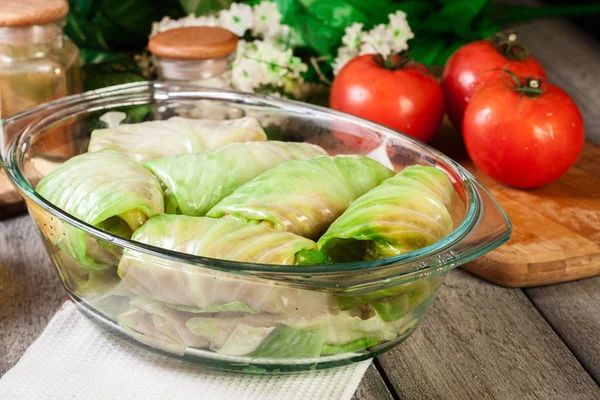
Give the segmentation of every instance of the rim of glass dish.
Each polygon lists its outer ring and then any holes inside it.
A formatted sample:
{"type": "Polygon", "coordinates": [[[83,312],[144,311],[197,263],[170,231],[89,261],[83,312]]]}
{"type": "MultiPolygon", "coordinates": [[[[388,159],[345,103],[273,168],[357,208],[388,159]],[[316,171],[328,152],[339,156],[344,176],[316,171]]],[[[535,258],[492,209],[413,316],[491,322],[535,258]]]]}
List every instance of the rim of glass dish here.
{"type": "MultiPolygon", "coordinates": [[[[20,171],[16,147],[21,147],[29,131],[41,124],[53,114],[48,115],[25,127],[12,141],[7,151],[8,156],[4,167],[7,174],[23,196],[53,215],[95,237],[121,247],[166,259],[223,271],[241,274],[258,272],[282,275],[333,274],[344,272],[374,271],[381,268],[398,266],[402,264],[414,263],[415,267],[402,272],[397,277],[411,274],[418,271],[425,272],[435,265],[423,265],[419,262],[444,251],[456,244],[476,227],[481,216],[481,196],[471,181],[477,181],[472,175],[456,162],[437,150],[413,138],[376,123],[357,117],[330,109],[305,103],[262,95],[243,93],[203,87],[191,84],[180,84],[152,81],[144,81],[108,87],[70,96],[41,105],[11,116],[0,122],[0,126],[24,118],[30,117],[41,111],[46,111],[50,108],[63,108],[76,105],[83,105],[99,99],[109,101],[112,96],[141,93],[145,89],[152,96],[152,90],[158,88],[162,89],[177,88],[176,92],[169,92],[168,97],[185,99],[186,95],[198,96],[197,100],[230,100],[232,104],[241,103],[259,106],[271,106],[284,111],[309,112],[328,119],[334,118],[374,131],[388,137],[396,137],[413,143],[448,165],[459,178],[466,195],[467,213],[457,228],[446,237],[424,248],[400,255],[374,260],[345,263],[305,265],[262,264],[218,259],[178,252],[146,244],[111,234],[82,221],[52,204],[42,197],[27,181],[20,171]]],[[[83,112],[77,109],[76,112],[62,116],[59,120],[75,118],[83,112]]],[[[151,96],[147,103],[160,99],[151,96]]],[[[94,111],[87,108],[84,112],[94,111]]]]}

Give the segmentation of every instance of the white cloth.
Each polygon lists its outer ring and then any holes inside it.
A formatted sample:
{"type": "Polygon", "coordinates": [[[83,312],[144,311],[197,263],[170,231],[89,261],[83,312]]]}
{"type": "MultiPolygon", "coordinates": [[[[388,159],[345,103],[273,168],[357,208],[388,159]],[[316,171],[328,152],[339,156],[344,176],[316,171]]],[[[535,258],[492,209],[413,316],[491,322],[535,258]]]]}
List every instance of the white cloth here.
{"type": "Polygon", "coordinates": [[[16,365],[0,379],[0,399],[103,399],[166,399],[170,400],[189,399],[238,399],[350,399],[353,395],[371,361],[366,361],[333,369],[302,374],[272,376],[247,375],[209,370],[200,366],[157,354],[114,337],[101,329],[78,312],[71,301],[66,301],[40,336],[30,347],[16,365]]]}

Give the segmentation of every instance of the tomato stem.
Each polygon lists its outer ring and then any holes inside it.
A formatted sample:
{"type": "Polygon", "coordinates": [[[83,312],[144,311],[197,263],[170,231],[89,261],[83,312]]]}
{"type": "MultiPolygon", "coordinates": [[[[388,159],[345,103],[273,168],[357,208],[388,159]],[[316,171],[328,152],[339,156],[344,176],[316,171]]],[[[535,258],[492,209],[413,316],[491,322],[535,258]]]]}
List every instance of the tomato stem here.
{"type": "Polygon", "coordinates": [[[503,74],[502,78],[510,89],[521,94],[522,96],[526,96],[532,98],[536,98],[542,95],[546,90],[544,81],[538,77],[519,77],[511,71],[507,69],[502,69],[503,74]]]}
{"type": "Polygon", "coordinates": [[[492,45],[496,48],[496,50],[509,60],[516,61],[526,61],[531,55],[528,49],[523,45],[518,42],[516,33],[512,32],[497,32],[491,36],[490,41],[492,45]]]}
{"type": "Polygon", "coordinates": [[[386,57],[380,54],[376,54],[372,57],[373,61],[383,68],[393,71],[405,68],[414,64],[413,60],[407,57],[408,52],[402,52],[397,54],[393,54],[386,57]]]}

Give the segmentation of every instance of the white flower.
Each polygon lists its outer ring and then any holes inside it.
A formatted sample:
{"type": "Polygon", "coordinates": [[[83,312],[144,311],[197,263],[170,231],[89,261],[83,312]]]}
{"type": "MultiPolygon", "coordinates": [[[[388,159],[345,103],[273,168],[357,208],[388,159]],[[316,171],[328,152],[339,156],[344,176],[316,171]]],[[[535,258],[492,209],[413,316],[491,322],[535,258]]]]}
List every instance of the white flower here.
{"type": "Polygon", "coordinates": [[[300,78],[300,74],[308,69],[306,64],[302,63],[299,58],[293,56],[292,49],[282,50],[271,44],[261,41],[256,41],[257,49],[255,55],[264,66],[266,74],[271,78],[269,84],[277,86],[283,86],[283,77],[287,77],[300,78]]]}
{"type": "Polygon", "coordinates": [[[251,92],[261,84],[261,81],[265,80],[262,66],[256,61],[247,58],[243,58],[235,61],[232,67],[232,84],[239,90],[246,92],[251,92]]]}
{"type": "Polygon", "coordinates": [[[203,16],[197,17],[192,14],[190,14],[187,16],[177,20],[173,20],[168,17],[164,17],[161,21],[152,23],[152,31],[150,36],[153,36],[158,33],[169,30],[183,27],[196,26],[218,26],[219,24],[217,18],[213,16],[203,16]]]}
{"type": "Polygon", "coordinates": [[[153,36],[158,33],[168,30],[177,28],[183,26],[179,24],[181,20],[173,20],[165,15],[162,20],[153,23],[152,26],[151,36],[153,36]]]}
{"type": "Polygon", "coordinates": [[[358,56],[359,54],[358,50],[354,48],[346,47],[341,47],[338,49],[338,53],[332,65],[334,75],[337,75],[342,68],[352,59],[358,56]]]}
{"type": "Polygon", "coordinates": [[[350,27],[345,28],[345,34],[342,39],[342,43],[346,46],[350,48],[359,49],[362,39],[362,35],[365,33],[362,31],[363,24],[359,23],[354,23],[350,27]]]}
{"type": "Polygon", "coordinates": [[[389,25],[381,24],[376,26],[368,32],[362,31],[362,25],[356,23],[346,29],[342,42],[345,46],[340,47],[336,58],[333,64],[334,74],[337,74],[346,63],[351,59],[359,55],[377,53],[385,57],[395,54],[408,49],[408,40],[414,37],[406,19],[406,14],[401,11],[389,15],[389,25]]]}
{"type": "Polygon", "coordinates": [[[383,24],[379,24],[363,36],[363,43],[360,48],[360,55],[366,54],[375,53],[381,54],[384,58],[390,55],[392,51],[390,44],[390,38],[391,36],[387,26],[383,24]]]}
{"type": "Polygon", "coordinates": [[[229,10],[223,10],[219,12],[219,25],[224,28],[229,30],[239,36],[243,36],[245,32],[253,26],[254,18],[252,7],[245,4],[233,3],[229,10]]]}
{"type": "Polygon", "coordinates": [[[253,7],[254,17],[254,23],[252,29],[253,36],[264,37],[271,30],[278,30],[282,16],[278,10],[276,3],[268,1],[263,1],[253,7]]]}
{"type": "Polygon", "coordinates": [[[207,26],[214,27],[219,25],[219,20],[214,16],[199,16],[201,17],[197,17],[193,20],[191,20],[187,23],[184,23],[184,26],[207,26]]]}
{"type": "Polygon", "coordinates": [[[255,91],[258,89],[267,87],[271,88],[294,87],[301,84],[303,80],[300,75],[309,68],[298,57],[294,57],[291,49],[284,50],[271,43],[258,40],[248,43],[240,40],[238,47],[235,60],[232,67],[232,83],[235,88],[242,91],[255,91]]]}
{"type": "Polygon", "coordinates": [[[402,26],[407,23],[406,14],[406,13],[400,10],[393,14],[389,14],[389,23],[390,27],[402,26]]]}
{"type": "Polygon", "coordinates": [[[391,47],[393,52],[400,52],[408,49],[407,41],[415,37],[406,19],[406,15],[403,11],[399,11],[394,14],[390,14],[389,17],[390,22],[389,26],[391,47]]]}
{"type": "Polygon", "coordinates": [[[287,49],[291,47],[295,44],[295,40],[293,36],[293,32],[288,25],[275,25],[270,27],[268,31],[265,33],[263,41],[270,43],[279,48],[283,49],[287,49]]]}

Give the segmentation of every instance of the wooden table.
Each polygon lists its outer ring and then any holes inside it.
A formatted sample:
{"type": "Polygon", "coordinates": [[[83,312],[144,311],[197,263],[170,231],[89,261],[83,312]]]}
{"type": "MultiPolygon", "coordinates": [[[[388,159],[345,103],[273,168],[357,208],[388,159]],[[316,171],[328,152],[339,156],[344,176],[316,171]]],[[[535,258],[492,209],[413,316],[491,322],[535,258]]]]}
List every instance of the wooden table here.
{"type": "MultiPolygon", "coordinates": [[[[558,285],[522,290],[494,286],[461,270],[455,270],[450,273],[421,326],[413,336],[394,350],[381,356],[372,364],[355,394],[355,399],[600,399],[600,277],[558,285]]],[[[0,376],[16,363],[21,355],[40,333],[66,296],[29,216],[21,216],[0,222],[0,376]]],[[[600,86],[597,74],[600,70],[600,46],[578,31],[567,22],[555,20],[537,22],[520,27],[521,39],[534,49],[534,53],[547,68],[551,79],[569,92],[578,103],[585,117],[588,137],[600,143],[600,86]]]]}

